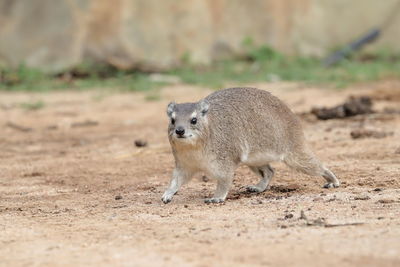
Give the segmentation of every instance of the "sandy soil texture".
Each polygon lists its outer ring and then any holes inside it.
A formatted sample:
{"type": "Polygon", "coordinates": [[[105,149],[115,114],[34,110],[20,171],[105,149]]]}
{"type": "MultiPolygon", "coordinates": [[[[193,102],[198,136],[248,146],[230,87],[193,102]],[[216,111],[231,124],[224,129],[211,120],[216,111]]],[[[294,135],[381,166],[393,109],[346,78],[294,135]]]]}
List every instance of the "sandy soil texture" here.
{"type": "Polygon", "coordinates": [[[281,164],[273,165],[276,170],[271,189],[261,194],[246,194],[245,186],[258,181],[248,168],[241,167],[237,170],[234,185],[225,203],[208,205],[202,202],[213,193],[215,184],[199,176],[181,190],[170,204],[164,205],[160,200],[173,168],[173,160],[166,134],[167,120],[165,109],[169,100],[194,101],[208,94],[209,90],[181,85],[162,88],[159,101],[148,101],[145,94],[113,93],[106,91],[39,93],[0,93],[0,266],[295,266],[400,266],[400,82],[388,81],[362,85],[342,91],[305,87],[290,83],[262,84],[253,85],[269,90],[284,100],[303,119],[306,136],[317,154],[341,179],[342,185],[339,189],[322,189],[324,178],[308,176],[294,172],[281,164]],[[341,103],[350,95],[371,95],[377,113],[342,119],[319,121],[307,113],[315,106],[331,106],[341,103]],[[351,132],[360,128],[389,134],[355,139],[351,138],[351,132]],[[37,110],[22,109],[20,104],[34,102],[42,100],[45,106],[37,110]],[[133,143],[139,139],[148,142],[147,146],[139,148],[133,143]]]}

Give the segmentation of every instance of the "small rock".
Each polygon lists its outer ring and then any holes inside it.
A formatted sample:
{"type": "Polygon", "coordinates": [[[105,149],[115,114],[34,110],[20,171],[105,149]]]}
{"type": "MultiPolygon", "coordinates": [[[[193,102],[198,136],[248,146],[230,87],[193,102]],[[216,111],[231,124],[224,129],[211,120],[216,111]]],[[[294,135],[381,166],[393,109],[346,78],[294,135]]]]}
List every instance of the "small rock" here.
{"type": "Polygon", "coordinates": [[[30,173],[24,174],[23,177],[31,177],[44,176],[44,173],[40,172],[32,172],[30,173]]]}
{"type": "Polygon", "coordinates": [[[184,208],[188,208],[189,207],[186,203],[184,206],[184,208]]]}
{"type": "Polygon", "coordinates": [[[379,131],[364,129],[358,129],[351,131],[351,133],[350,134],[353,139],[370,138],[378,138],[376,139],[383,138],[393,135],[393,132],[387,132],[379,131]]]}
{"type": "Polygon", "coordinates": [[[135,146],[138,147],[143,147],[147,146],[147,141],[139,139],[138,139],[134,141],[135,146]]]}
{"type": "Polygon", "coordinates": [[[292,218],[295,216],[293,214],[289,213],[290,214],[286,214],[284,218],[285,220],[288,219],[292,218]]]}
{"type": "Polygon", "coordinates": [[[330,108],[314,108],[310,111],[320,120],[325,120],[337,118],[341,118],[353,116],[360,114],[366,114],[373,113],[372,106],[372,101],[370,97],[366,96],[359,97],[351,97],[344,103],[340,105],[330,108]]]}
{"type": "Polygon", "coordinates": [[[379,192],[383,190],[380,188],[376,188],[372,191],[379,192]]]}
{"type": "Polygon", "coordinates": [[[381,220],[385,218],[381,216],[376,218],[379,220],[381,220]]]}
{"type": "Polygon", "coordinates": [[[376,202],[378,203],[383,203],[384,204],[393,203],[396,201],[392,199],[381,199],[376,202]]]}
{"type": "Polygon", "coordinates": [[[368,196],[357,196],[353,198],[355,199],[353,200],[368,200],[371,198],[368,196]]]}
{"type": "Polygon", "coordinates": [[[120,195],[116,195],[118,196],[115,196],[115,200],[120,200],[124,198],[120,195]]]}

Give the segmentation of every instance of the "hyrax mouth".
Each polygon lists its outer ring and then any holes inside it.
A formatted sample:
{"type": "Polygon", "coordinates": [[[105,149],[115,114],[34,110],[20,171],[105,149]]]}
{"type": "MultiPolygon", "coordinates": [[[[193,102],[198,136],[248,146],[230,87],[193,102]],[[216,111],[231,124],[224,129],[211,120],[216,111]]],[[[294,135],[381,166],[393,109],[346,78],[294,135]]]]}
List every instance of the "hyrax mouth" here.
{"type": "Polygon", "coordinates": [[[191,134],[189,135],[175,135],[176,140],[177,139],[181,139],[183,142],[186,138],[187,140],[192,138],[194,136],[191,134]]]}

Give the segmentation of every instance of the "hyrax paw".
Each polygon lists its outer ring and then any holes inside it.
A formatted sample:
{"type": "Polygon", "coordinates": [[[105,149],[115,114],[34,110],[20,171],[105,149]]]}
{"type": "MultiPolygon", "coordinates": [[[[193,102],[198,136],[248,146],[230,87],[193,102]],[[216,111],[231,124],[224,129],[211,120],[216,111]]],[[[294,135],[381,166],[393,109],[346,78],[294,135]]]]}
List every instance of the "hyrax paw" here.
{"type": "Polygon", "coordinates": [[[172,201],[173,195],[165,194],[164,194],[161,199],[162,200],[164,204],[166,204],[172,201]]]}
{"type": "Polygon", "coordinates": [[[247,192],[252,193],[260,193],[264,191],[265,190],[263,190],[260,188],[256,186],[247,186],[246,188],[247,192]]]}
{"type": "Polygon", "coordinates": [[[207,198],[209,199],[205,199],[204,202],[208,204],[213,203],[220,203],[224,202],[224,199],[220,198],[207,198]]]}
{"type": "Polygon", "coordinates": [[[338,188],[339,186],[339,184],[331,183],[327,183],[322,187],[324,188],[328,188],[326,189],[333,188],[338,188]]]}

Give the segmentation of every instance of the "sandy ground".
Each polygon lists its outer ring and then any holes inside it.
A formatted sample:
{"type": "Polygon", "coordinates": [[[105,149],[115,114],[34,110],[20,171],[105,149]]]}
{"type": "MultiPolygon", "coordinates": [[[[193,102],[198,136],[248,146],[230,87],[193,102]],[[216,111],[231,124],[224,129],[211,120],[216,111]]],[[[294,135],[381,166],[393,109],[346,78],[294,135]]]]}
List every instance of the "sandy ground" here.
{"type": "MultiPolygon", "coordinates": [[[[343,185],[337,189],[322,189],[324,178],[308,176],[294,172],[281,164],[275,164],[276,173],[270,190],[260,194],[246,194],[245,186],[256,182],[257,178],[245,167],[238,168],[234,185],[225,204],[206,205],[202,200],[212,194],[215,184],[199,177],[183,188],[170,204],[164,205],[160,200],[173,168],[173,158],[167,141],[165,106],[171,100],[183,101],[196,100],[208,94],[209,90],[181,85],[161,89],[159,101],[148,101],[145,94],[125,94],[96,90],[88,92],[26,93],[0,93],[0,266],[300,266],[400,266],[400,113],[382,113],[319,122],[311,116],[302,116],[306,135],[316,153],[341,179],[343,185]],[[351,131],[360,127],[394,133],[382,139],[368,138],[353,140],[350,136],[351,131]],[[20,107],[21,103],[33,102],[41,99],[46,105],[39,110],[28,111],[20,107]],[[138,139],[146,140],[149,145],[138,149],[133,142],[138,139]],[[7,125],[8,121],[29,128],[20,130],[7,125]],[[300,218],[302,210],[306,218],[300,218]]],[[[342,91],[305,87],[288,83],[255,85],[272,92],[286,101],[296,113],[308,111],[314,106],[334,105],[343,101],[350,95],[371,95],[379,112],[388,107],[400,109],[400,82],[389,81],[358,86],[342,91]]]]}

